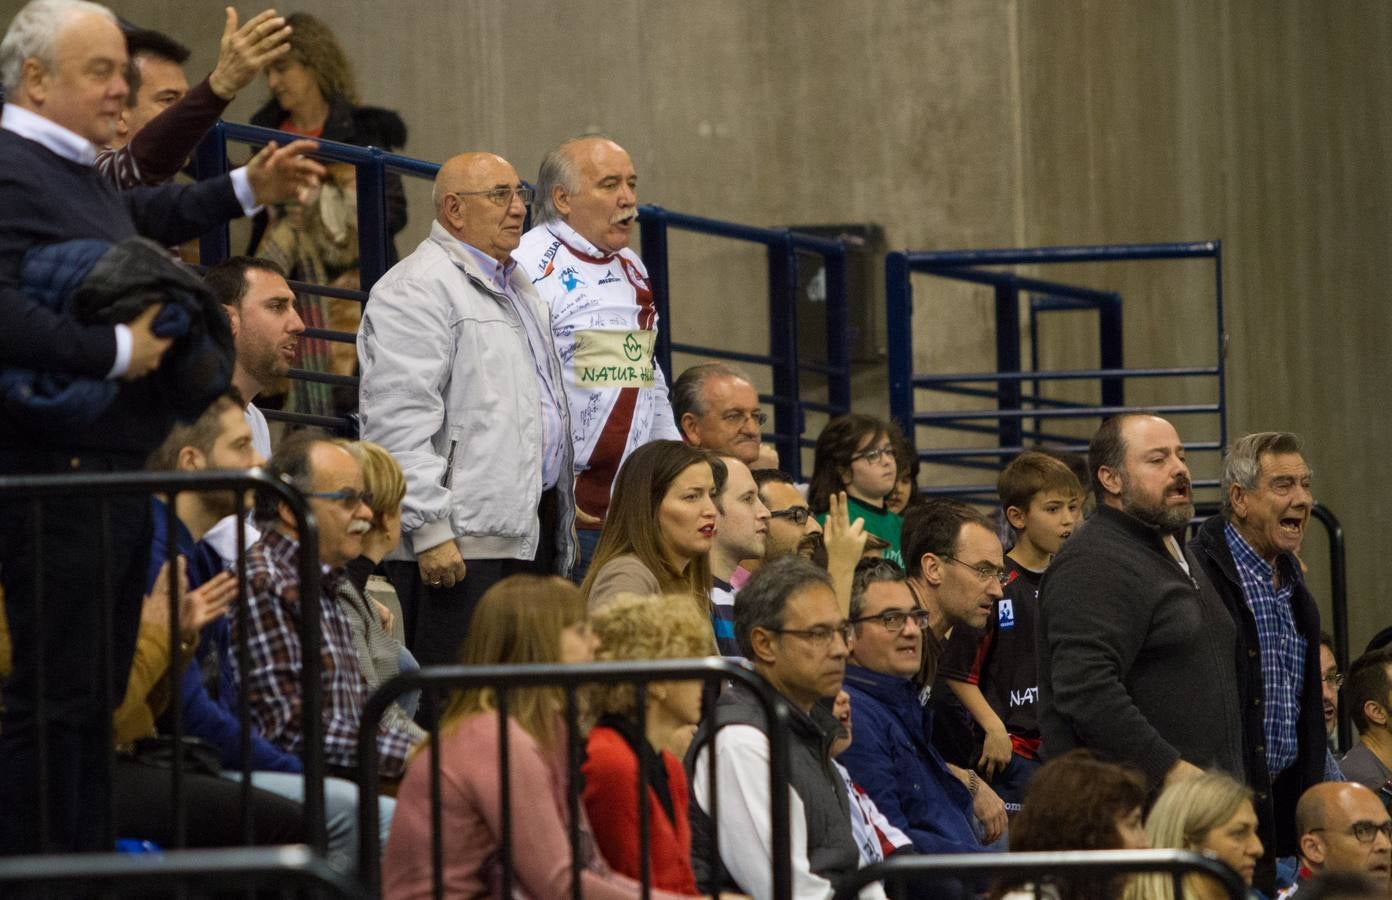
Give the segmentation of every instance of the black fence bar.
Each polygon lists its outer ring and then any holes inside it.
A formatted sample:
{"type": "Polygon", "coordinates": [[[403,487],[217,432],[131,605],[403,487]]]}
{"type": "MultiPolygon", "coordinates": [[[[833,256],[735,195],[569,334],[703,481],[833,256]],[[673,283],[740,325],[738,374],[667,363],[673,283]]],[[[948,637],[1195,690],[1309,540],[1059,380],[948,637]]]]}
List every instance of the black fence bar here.
{"type": "MultiPolygon", "coordinates": [[[[461,666],[428,667],[394,677],[373,694],[363,710],[359,736],[360,877],[373,898],[380,893],[381,867],[377,804],[368,800],[376,796],[379,786],[375,733],[387,708],[401,695],[418,689],[426,699],[437,691],[491,688],[500,720],[499,739],[502,832],[500,838],[503,896],[509,896],[514,877],[511,854],[511,789],[508,763],[507,690],[528,687],[561,687],[567,695],[567,719],[576,714],[575,691],[582,684],[633,684],[639,697],[650,682],[701,680],[706,686],[705,715],[712,716],[714,691],[723,682],[738,681],[757,695],[767,718],[770,749],[770,815],[772,843],[772,897],[782,900],[791,897],[789,837],[787,703],[747,666],[718,657],[700,659],[576,664],[461,666]]],[[[443,857],[439,828],[432,834],[433,878],[437,897],[442,896],[439,860],[443,857]]],[[[715,752],[708,752],[710,779],[710,816],[713,826],[718,820],[718,787],[715,777],[715,752]]],[[[432,817],[438,816],[441,803],[438,774],[432,773],[432,817]]],[[[578,810],[577,779],[567,786],[569,808],[578,810]]],[[[718,843],[712,842],[714,878],[720,879],[718,843]]],[[[572,866],[577,856],[578,834],[571,829],[572,866]]],[[[646,806],[646,787],[642,786],[637,795],[640,810],[646,806]]],[[[439,754],[431,752],[431,767],[438,772],[439,754]]],[[[438,731],[432,730],[432,747],[439,747],[438,731]]]]}
{"type": "Polygon", "coordinates": [[[173,851],[157,854],[95,854],[0,857],[0,895],[14,897],[22,892],[59,893],[63,896],[96,895],[143,898],[171,891],[185,889],[222,894],[231,891],[267,889],[279,891],[304,890],[332,900],[366,900],[367,895],[359,883],[333,867],[306,846],[294,845],[271,848],[239,848],[173,851]]]}
{"type": "MultiPolygon", "coordinates": [[[[34,524],[41,542],[43,501],[62,497],[85,496],[107,501],[115,497],[163,495],[172,520],[174,497],[185,492],[229,492],[238,497],[253,489],[273,494],[293,512],[300,546],[298,573],[303,597],[318,597],[320,578],[316,519],[297,489],[258,470],[214,472],[124,472],[0,477],[0,498],[31,501],[37,513],[34,524]]],[[[304,652],[301,683],[304,781],[304,820],[309,844],[322,854],[327,847],[323,787],[324,776],[319,603],[306,603],[302,617],[300,638],[304,652]]],[[[184,759],[180,690],[178,602],[170,601],[170,663],[163,676],[168,686],[173,737],[172,800],[175,843],[183,844],[186,813],[182,806],[184,759]]],[[[34,654],[40,668],[35,701],[40,806],[37,819],[42,839],[49,835],[48,784],[56,775],[48,764],[46,694],[43,641],[39,638],[34,654]]],[[[250,755],[250,720],[244,688],[239,699],[244,770],[250,755]]],[[[35,547],[38,622],[43,620],[43,546],[35,547]]],[[[177,585],[175,529],[166,531],[166,558],[170,561],[169,582],[177,585]]],[[[110,564],[106,560],[103,611],[98,614],[109,620],[112,606],[110,564]]],[[[245,613],[245,565],[238,566],[240,612],[245,613]]],[[[236,648],[243,666],[248,663],[245,634],[236,648]]],[[[249,804],[243,804],[243,833],[250,833],[249,804]]],[[[109,543],[110,525],[104,512],[103,546],[109,543]]],[[[245,545],[243,525],[238,523],[239,558],[245,545]]],[[[109,621],[103,624],[105,643],[110,644],[112,631],[109,621]]],[[[114,843],[114,817],[105,836],[114,843]]],[[[108,747],[107,765],[114,765],[114,748],[108,747]]],[[[97,650],[103,660],[110,657],[110,647],[97,650]]],[[[12,634],[15,643],[35,636],[12,634]]],[[[101,680],[112,682],[109,664],[101,680]]],[[[104,703],[111,708],[115,699],[108,697],[104,703]]]]}
{"type": "Polygon", "coordinates": [[[860,889],[877,881],[883,881],[888,897],[905,896],[901,889],[915,882],[927,879],[967,875],[993,875],[1011,883],[1046,880],[1062,875],[1101,879],[1145,872],[1168,874],[1177,879],[1185,875],[1204,875],[1214,880],[1231,900],[1244,900],[1248,890],[1239,875],[1216,858],[1185,850],[1107,850],[1103,851],[1071,851],[992,854],[897,855],[883,862],[861,869],[838,886],[833,900],[854,900],[860,889]]]}

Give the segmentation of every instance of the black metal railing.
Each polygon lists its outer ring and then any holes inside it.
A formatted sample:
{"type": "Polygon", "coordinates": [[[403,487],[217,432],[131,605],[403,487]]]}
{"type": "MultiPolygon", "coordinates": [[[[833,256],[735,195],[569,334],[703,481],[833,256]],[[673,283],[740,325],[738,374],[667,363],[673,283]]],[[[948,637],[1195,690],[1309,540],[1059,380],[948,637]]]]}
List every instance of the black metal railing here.
{"type": "MultiPolygon", "coordinates": [[[[318,597],[320,579],[316,520],[300,492],[259,470],[239,472],[130,472],[0,477],[0,501],[30,501],[35,511],[35,532],[42,531],[44,502],[56,498],[87,497],[98,499],[103,524],[102,546],[91,548],[91,564],[105,575],[103,595],[92,598],[93,614],[101,618],[98,671],[102,673],[104,721],[111,722],[116,705],[112,685],[120,679],[113,677],[113,591],[109,508],[113,498],[163,496],[166,544],[169,559],[176,555],[175,497],[186,492],[226,492],[232,494],[237,524],[238,553],[236,611],[244,619],[249,605],[245,565],[245,497],[249,491],[269,492],[292,511],[300,541],[298,572],[303,597],[318,597]]],[[[323,787],[324,771],[319,604],[302,604],[299,638],[304,650],[301,674],[304,787],[303,804],[307,843],[321,854],[326,845],[323,787]]],[[[169,603],[170,664],[163,674],[169,697],[168,719],[172,739],[169,757],[174,848],[185,847],[187,815],[183,782],[191,766],[183,744],[184,728],[176,652],[182,639],[178,603],[169,603]]],[[[40,846],[54,847],[46,838],[51,817],[49,784],[53,778],[72,775],[52,772],[45,748],[51,717],[42,635],[11,634],[12,644],[35,640],[36,667],[33,714],[38,749],[36,777],[40,804],[32,820],[40,836],[40,846]]],[[[250,803],[251,733],[247,696],[244,688],[239,699],[242,783],[241,832],[249,842],[253,832],[250,803]]],[[[107,847],[115,847],[114,798],[106,798],[111,805],[101,811],[108,830],[103,839],[107,847]]],[[[34,622],[43,622],[45,599],[41,577],[32,598],[34,622]]],[[[246,634],[242,630],[236,651],[244,672],[249,662],[246,634]]],[[[44,549],[41,541],[35,546],[32,563],[36,571],[44,571],[44,549]]],[[[116,754],[108,727],[106,757],[108,772],[114,771],[116,754]]],[[[177,567],[169,566],[170,594],[177,597],[177,567]]],[[[24,815],[18,810],[2,810],[0,816],[24,815]]],[[[26,598],[7,597],[7,604],[24,603],[26,598]]]]}
{"type": "MultiPolygon", "coordinates": [[[[571,896],[579,900],[581,871],[579,794],[581,686],[596,684],[634,684],[635,692],[636,733],[646,734],[645,692],[649,683],[699,679],[706,685],[703,721],[714,721],[716,693],[720,684],[735,681],[750,689],[760,701],[768,724],[770,797],[787,797],[788,746],[786,702],[747,666],[712,656],[701,660],[535,665],[430,667],[395,677],[376,692],[364,708],[359,741],[359,797],[375,797],[378,787],[377,749],[374,738],[376,726],[392,701],[404,693],[420,690],[422,707],[431,713],[430,747],[440,747],[440,730],[435,710],[440,708],[441,692],[473,688],[491,688],[496,698],[501,819],[499,860],[502,867],[502,896],[511,896],[515,881],[512,834],[512,807],[507,730],[509,688],[556,687],[563,689],[568,771],[567,803],[571,870],[571,896]]],[[[781,900],[791,897],[791,874],[789,866],[789,805],[785,802],[769,802],[772,860],[772,896],[781,900]]],[[[434,898],[444,897],[440,754],[430,753],[431,859],[434,898]]],[[[360,872],[371,895],[379,895],[381,868],[377,844],[377,806],[360,799],[360,872]]],[[[642,897],[650,896],[650,830],[647,809],[648,761],[639,753],[637,784],[642,897]]],[[[719,796],[715,752],[705,753],[710,793],[708,834],[713,884],[722,881],[719,842],[719,796]]],[[[478,747],[479,755],[494,748],[478,747]]]]}
{"type": "Polygon", "coordinates": [[[1248,889],[1237,873],[1213,857],[1182,850],[1111,850],[1107,851],[1073,851],[996,854],[955,854],[920,856],[898,856],[862,869],[838,886],[834,900],[854,900],[862,887],[883,881],[886,895],[894,899],[919,895],[911,889],[916,884],[946,877],[993,876],[1008,884],[1021,886],[1018,890],[1046,898],[1052,896],[1045,887],[1063,875],[1105,883],[1109,879],[1149,872],[1165,874],[1173,878],[1174,898],[1186,897],[1182,883],[1185,876],[1205,876],[1213,880],[1231,900],[1244,900],[1248,889]]]}
{"type": "Polygon", "coordinates": [[[146,898],[195,892],[198,897],[213,891],[222,896],[232,892],[273,891],[284,897],[291,891],[304,892],[325,900],[364,900],[368,896],[359,883],[332,866],[308,847],[292,845],[272,848],[237,848],[175,851],[158,854],[114,854],[54,855],[0,858],[0,896],[15,898],[29,896],[58,897],[87,896],[146,898]]]}

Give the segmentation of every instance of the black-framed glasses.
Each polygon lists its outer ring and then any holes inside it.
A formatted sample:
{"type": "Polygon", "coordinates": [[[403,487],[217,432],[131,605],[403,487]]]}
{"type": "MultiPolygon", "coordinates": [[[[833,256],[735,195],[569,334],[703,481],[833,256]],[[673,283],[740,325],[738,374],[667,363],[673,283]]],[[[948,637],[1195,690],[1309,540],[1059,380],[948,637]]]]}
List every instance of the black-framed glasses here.
{"type": "Polygon", "coordinates": [[[853,461],[859,459],[863,459],[872,464],[878,463],[881,459],[887,456],[893,458],[894,450],[892,446],[883,446],[862,450],[852,454],[850,458],[853,461]]]}
{"type": "Polygon", "coordinates": [[[505,207],[509,205],[514,194],[519,197],[524,205],[530,205],[534,199],[535,193],[534,188],[527,186],[499,186],[488,190],[459,192],[451,192],[456,196],[460,197],[471,196],[485,196],[493,204],[500,207],[505,207]]]}
{"type": "Polygon", "coordinates": [[[351,488],[345,488],[337,491],[325,492],[304,492],[306,497],[338,502],[346,511],[355,511],[360,503],[372,508],[373,494],[369,491],[361,491],[351,488]]]}
{"type": "Polygon", "coordinates": [[[1360,844],[1371,844],[1379,833],[1392,842],[1392,819],[1379,823],[1364,821],[1356,822],[1346,829],[1310,828],[1310,832],[1327,831],[1333,831],[1344,834],[1352,834],[1360,844]]]}
{"type": "Polygon", "coordinates": [[[849,622],[844,622],[834,627],[820,626],[809,629],[767,629],[772,632],[781,635],[792,635],[804,638],[817,649],[823,649],[829,646],[834,636],[839,635],[847,647],[854,641],[854,625],[849,622]]]}
{"type": "Polygon", "coordinates": [[[868,615],[849,620],[850,624],[855,624],[871,621],[879,621],[886,631],[892,634],[896,634],[903,630],[908,620],[912,619],[916,626],[922,631],[928,629],[929,615],[926,610],[918,609],[911,610],[889,610],[873,615],[868,615]]]}
{"type": "Polygon", "coordinates": [[[1010,577],[1006,570],[987,563],[972,565],[953,556],[944,554],[942,558],[966,567],[975,573],[981,581],[995,580],[1003,587],[1008,584],[1010,577]]]}
{"type": "Polygon", "coordinates": [[[1322,683],[1329,685],[1337,689],[1341,688],[1344,682],[1345,678],[1344,674],[1339,672],[1333,672],[1335,673],[1323,675],[1321,678],[1322,683]]]}
{"type": "Polygon", "coordinates": [[[794,506],[784,509],[770,512],[770,518],[789,518],[796,526],[804,526],[812,514],[809,508],[805,506],[794,506]]]}
{"type": "Polygon", "coordinates": [[[762,428],[768,421],[767,413],[757,409],[749,412],[734,410],[724,413],[721,417],[722,421],[730,427],[735,428],[742,426],[747,419],[752,419],[758,428],[762,428]]]}

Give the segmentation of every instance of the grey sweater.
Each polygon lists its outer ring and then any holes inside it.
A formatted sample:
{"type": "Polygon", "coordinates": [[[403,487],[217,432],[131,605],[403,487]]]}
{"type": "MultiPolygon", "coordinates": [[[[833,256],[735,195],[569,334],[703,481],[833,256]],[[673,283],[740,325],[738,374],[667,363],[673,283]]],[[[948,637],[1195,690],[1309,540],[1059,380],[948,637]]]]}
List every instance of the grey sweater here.
{"type": "Polygon", "coordinates": [[[1235,667],[1236,627],[1194,558],[1188,557],[1192,577],[1167,553],[1159,533],[1132,516],[1102,505],[1057,554],[1042,582],[1038,634],[1040,723],[1045,757],[1053,758],[1076,747],[1089,747],[1107,758],[1141,768],[1152,788],[1160,786],[1166,772],[1180,758],[1204,768],[1219,767],[1242,780],[1244,772],[1235,667]]]}

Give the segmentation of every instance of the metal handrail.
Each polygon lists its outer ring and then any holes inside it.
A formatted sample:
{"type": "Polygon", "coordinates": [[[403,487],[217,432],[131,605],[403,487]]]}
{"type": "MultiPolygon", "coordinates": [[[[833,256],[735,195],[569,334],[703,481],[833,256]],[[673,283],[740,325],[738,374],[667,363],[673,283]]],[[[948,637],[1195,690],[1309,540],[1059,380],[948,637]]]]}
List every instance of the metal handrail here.
{"type": "MultiPolygon", "coordinates": [[[[1130,873],[1159,872],[1172,876],[1177,887],[1185,874],[1201,874],[1213,878],[1232,900],[1245,900],[1247,889],[1240,876],[1217,858],[1185,850],[1162,849],[1158,850],[1124,850],[1025,852],[1002,854],[899,855],[859,870],[837,886],[834,900],[853,900],[862,888],[878,881],[885,882],[887,896],[903,896],[902,889],[907,883],[935,875],[943,876],[992,874],[1010,876],[1010,880],[1046,878],[1063,874],[1072,874],[1102,878],[1130,873]],[[897,893],[888,889],[895,884],[902,890],[897,893]]],[[[1183,890],[1176,889],[1174,897],[1184,897],[1183,890]]]]}
{"type": "MultiPolygon", "coordinates": [[[[101,474],[68,474],[0,477],[0,498],[34,500],[77,495],[101,498],[133,495],[166,495],[166,547],[171,560],[175,554],[173,497],[183,492],[226,491],[236,496],[239,547],[242,543],[242,498],[248,490],[270,491],[289,507],[295,519],[300,548],[298,568],[302,597],[318,597],[320,580],[317,521],[300,491],[260,469],[243,471],[201,472],[121,472],[101,474]]],[[[327,844],[323,784],[324,772],[319,603],[304,603],[299,634],[304,652],[301,683],[303,712],[304,819],[311,846],[322,854],[327,844]]],[[[171,724],[175,738],[183,736],[182,712],[176,667],[171,663],[165,676],[169,686],[171,724]]],[[[175,834],[181,834],[184,811],[179,794],[183,764],[182,747],[176,743],[172,763],[175,834]]],[[[250,774],[250,730],[243,689],[240,721],[243,737],[241,757],[245,798],[250,774]]],[[[248,590],[244,567],[239,567],[236,607],[240,616],[246,615],[248,590]]],[[[170,604],[169,647],[179,646],[178,604],[170,604]]],[[[36,718],[43,722],[46,684],[41,671],[36,690],[36,718]]],[[[48,761],[40,753],[39,768],[40,798],[47,798],[48,761]]],[[[171,587],[177,585],[177,570],[171,565],[169,573],[171,587]]],[[[103,635],[107,645],[112,640],[109,625],[103,635]]],[[[248,809],[244,809],[244,831],[250,821],[248,809]]],[[[239,651],[245,652],[246,640],[239,641],[239,651]]],[[[107,720],[113,711],[108,696],[107,720]]],[[[24,635],[12,635],[12,640],[22,640],[24,635]]]]}
{"type": "MultiPolygon", "coordinates": [[[[425,710],[434,708],[436,691],[487,687],[495,690],[499,728],[500,787],[503,819],[500,856],[504,865],[504,895],[509,895],[511,864],[506,689],[525,687],[559,687],[565,689],[568,756],[570,767],[568,795],[572,860],[572,897],[580,898],[580,863],[577,853],[579,743],[577,691],[580,685],[634,683],[638,734],[646,733],[645,689],[651,681],[704,680],[703,722],[715,722],[715,686],[733,681],[751,689],[761,704],[768,723],[772,896],[778,900],[792,897],[789,840],[789,805],[771,798],[787,796],[789,755],[787,702],[746,664],[714,656],[703,659],[565,664],[428,667],[391,678],[370,697],[363,711],[359,742],[360,875],[372,896],[379,895],[381,873],[377,805],[370,801],[379,789],[375,727],[397,696],[420,689],[425,710]]],[[[431,752],[432,854],[437,898],[444,893],[439,875],[442,850],[439,797],[440,755],[431,752]]],[[[712,881],[721,881],[718,829],[718,794],[715,752],[707,753],[710,790],[712,881]]],[[[638,797],[646,797],[647,757],[639,754],[638,797]]],[[[649,852],[647,829],[640,823],[640,857],[645,867],[649,852]]],[[[439,717],[431,715],[430,746],[440,746],[439,717]]],[[[643,878],[642,897],[648,897],[650,886],[643,878]]],[[[640,816],[645,817],[647,804],[639,801],[640,816]]]]}
{"type": "Polygon", "coordinates": [[[329,892],[327,896],[344,900],[366,900],[367,894],[359,884],[304,845],[289,845],[272,848],[233,848],[173,851],[147,854],[83,854],[28,856],[0,858],[0,894],[22,891],[49,891],[60,889],[75,896],[143,896],[180,888],[212,889],[219,893],[244,890],[302,888],[329,892]]]}
{"type": "MultiPolygon", "coordinates": [[[[991,433],[976,422],[994,421],[1001,447],[1025,446],[1025,437],[1040,442],[1057,441],[1058,435],[1044,433],[1041,422],[1100,417],[1142,409],[1123,403],[1122,386],[1128,378],[1213,377],[1217,384],[1217,403],[1166,406],[1168,412],[1217,415],[1218,448],[1227,444],[1221,245],[1217,240],[1203,242],[940,251],[904,251],[888,253],[885,261],[887,314],[889,323],[889,373],[891,414],[910,435],[922,424],[974,434],[991,433]],[[1217,337],[1216,361],[1211,365],[1127,369],[1121,365],[1121,297],[1116,293],[979,267],[1183,259],[1210,259],[1213,263],[1217,337]],[[997,372],[919,374],[914,371],[912,326],[913,294],[911,275],[916,272],[994,287],[997,336],[997,372]],[[1020,353],[1019,294],[1023,291],[1048,295],[1037,304],[1031,299],[1031,323],[1039,310],[1097,308],[1103,364],[1095,368],[1024,372],[1020,353]],[[996,385],[997,409],[916,412],[915,391],[919,389],[986,397],[992,395],[983,388],[961,389],[963,383],[996,385]],[[1040,395],[1044,383],[1096,380],[1103,386],[1101,404],[1052,404],[1040,395]],[[1035,396],[1026,396],[1021,385],[1033,383],[1035,396]],[[1027,420],[1033,421],[1033,432],[1024,427],[1027,420]]],[[[949,448],[936,448],[936,460],[975,468],[977,463],[955,462],[949,448]]]]}

